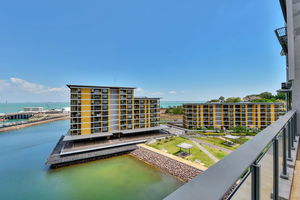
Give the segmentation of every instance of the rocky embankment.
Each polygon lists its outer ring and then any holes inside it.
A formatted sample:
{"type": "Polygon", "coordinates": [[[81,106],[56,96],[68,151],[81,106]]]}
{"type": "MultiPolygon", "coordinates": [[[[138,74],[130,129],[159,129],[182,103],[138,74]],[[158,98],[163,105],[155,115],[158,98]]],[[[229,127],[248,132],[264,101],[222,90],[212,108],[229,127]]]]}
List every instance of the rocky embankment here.
{"type": "Polygon", "coordinates": [[[202,171],[193,167],[175,160],[165,156],[149,150],[142,147],[141,147],[129,153],[133,156],[153,166],[159,168],[164,171],[176,177],[185,182],[186,182],[190,180],[200,174],[202,171]]]}

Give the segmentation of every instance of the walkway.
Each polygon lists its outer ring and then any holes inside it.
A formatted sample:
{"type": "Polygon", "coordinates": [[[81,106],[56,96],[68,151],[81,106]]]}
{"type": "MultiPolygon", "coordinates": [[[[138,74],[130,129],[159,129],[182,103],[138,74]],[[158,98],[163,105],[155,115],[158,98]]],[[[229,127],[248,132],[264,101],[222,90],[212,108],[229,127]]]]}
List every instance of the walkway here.
{"type": "Polygon", "coordinates": [[[214,162],[218,162],[220,160],[218,159],[211,153],[205,148],[199,144],[197,140],[196,139],[192,139],[193,143],[198,147],[199,147],[201,151],[202,151],[214,161],[214,162]]]}
{"type": "Polygon", "coordinates": [[[209,147],[217,149],[223,151],[227,153],[230,153],[234,151],[218,146],[202,140],[197,139],[195,139],[199,141],[199,144],[203,144],[209,146],[209,147]]]}
{"type": "Polygon", "coordinates": [[[299,146],[300,148],[300,144],[299,142],[297,157],[296,161],[295,166],[294,176],[292,184],[291,199],[293,200],[293,199],[297,200],[295,199],[300,199],[300,150],[299,146]]]}
{"type": "Polygon", "coordinates": [[[139,144],[136,146],[141,147],[147,149],[151,151],[155,152],[164,156],[172,159],[185,164],[200,170],[203,171],[204,171],[208,168],[206,167],[201,164],[192,162],[188,160],[186,160],[177,156],[175,156],[173,155],[162,151],[148,146],[144,144],[139,144]]]}

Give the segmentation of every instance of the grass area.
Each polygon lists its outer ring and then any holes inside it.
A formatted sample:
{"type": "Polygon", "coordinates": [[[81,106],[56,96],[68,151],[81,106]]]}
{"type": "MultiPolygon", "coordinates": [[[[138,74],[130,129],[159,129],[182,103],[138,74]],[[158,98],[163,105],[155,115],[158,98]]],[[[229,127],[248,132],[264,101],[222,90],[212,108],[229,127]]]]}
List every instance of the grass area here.
{"type": "Polygon", "coordinates": [[[238,146],[230,146],[222,144],[225,142],[225,141],[219,138],[215,137],[205,137],[207,138],[201,137],[197,137],[197,139],[204,141],[205,141],[214,145],[222,147],[230,150],[234,150],[238,148],[238,146]]]}
{"type": "Polygon", "coordinates": [[[224,133],[210,132],[202,132],[200,131],[198,132],[199,131],[195,132],[202,135],[211,136],[223,136],[227,134],[224,133]]]}
{"type": "Polygon", "coordinates": [[[225,152],[217,149],[215,149],[205,145],[202,145],[202,146],[215,156],[217,158],[220,160],[226,156],[229,154],[225,152]]]}
{"type": "Polygon", "coordinates": [[[258,133],[247,132],[249,133],[231,133],[231,135],[238,136],[254,136],[258,133]]]}
{"type": "Polygon", "coordinates": [[[166,109],[161,109],[161,112],[160,117],[161,123],[165,124],[166,123],[172,121],[181,121],[183,116],[182,114],[178,114],[166,113],[166,109]]]}
{"type": "Polygon", "coordinates": [[[237,144],[241,144],[239,145],[243,144],[249,140],[249,139],[245,137],[241,137],[237,139],[227,139],[237,144]]]}
{"type": "Polygon", "coordinates": [[[166,139],[157,141],[157,142],[151,144],[147,144],[151,147],[161,150],[165,150],[169,153],[174,155],[180,151],[180,150],[181,149],[176,146],[177,145],[183,142],[188,143],[193,145],[193,148],[190,149],[190,156],[186,157],[186,159],[194,162],[196,160],[200,160],[200,162],[204,164],[207,168],[208,167],[214,164],[214,161],[210,158],[196,146],[195,145],[193,142],[187,139],[180,137],[174,137],[166,139]]]}

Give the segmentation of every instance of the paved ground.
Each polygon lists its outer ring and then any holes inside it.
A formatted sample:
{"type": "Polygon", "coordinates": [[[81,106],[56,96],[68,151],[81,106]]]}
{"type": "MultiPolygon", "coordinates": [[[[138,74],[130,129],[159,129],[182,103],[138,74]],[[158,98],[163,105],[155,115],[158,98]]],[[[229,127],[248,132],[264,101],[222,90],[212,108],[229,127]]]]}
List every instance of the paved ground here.
{"type": "Polygon", "coordinates": [[[199,140],[197,139],[199,143],[199,144],[203,144],[209,146],[209,147],[217,149],[223,151],[227,153],[229,153],[233,152],[233,151],[219,146],[211,144],[211,143],[201,140],[199,140]]]}
{"type": "Polygon", "coordinates": [[[192,139],[193,143],[198,147],[202,150],[200,151],[202,151],[213,160],[215,161],[213,162],[217,162],[220,160],[218,159],[211,153],[201,145],[200,145],[198,141],[200,140],[192,139]]]}
{"type": "Polygon", "coordinates": [[[157,153],[169,158],[173,159],[177,161],[193,167],[198,169],[202,171],[204,171],[208,168],[206,167],[201,164],[192,162],[188,160],[186,160],[177,156],[175,156],[173,155],[162,151],[148,146],[144,144],[138,144],[137,146],[144,148],[157,153]]]}
{"type": "Polygon", "coordinates": [[[169,127],[171,128],[166,128],[166,129],[169,133],[174,134],[178,136],[180,136],[186,133],[185,132],[185,131],[179,128],[173,127],[169,127]]]}
{"type": "Polygon", "coordinates": [[[300,148],[300,144],[299,142],[297,157],[296,164],[295,168],[293,181],[292,185],[291,198],[293,200],[300,199],[300,150],[299,146],[300,148]]]}

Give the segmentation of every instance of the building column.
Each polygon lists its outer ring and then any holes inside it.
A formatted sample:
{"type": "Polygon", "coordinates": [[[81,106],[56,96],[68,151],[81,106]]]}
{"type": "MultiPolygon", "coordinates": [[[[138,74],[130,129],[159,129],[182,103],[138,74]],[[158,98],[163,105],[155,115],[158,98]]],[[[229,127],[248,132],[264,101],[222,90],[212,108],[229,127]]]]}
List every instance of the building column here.
{"type": "MultiPolygon", "coordinates": [[[[292,80],[292,109],[295,109],[297,112],[297,119],[300,119],[300,22],[300,15],[295,13],[300,13],[300,7],[295,5],[300,3],[299,2],[299,1],[286,1],[287,3],[287,21],[288,43],[288,55],[289,71],[288,76],[289,74],[289,80],[292,80]],[[298,22],[299,23],[294,23],[294,22],[298,22]]],[[[300,126],[299,128],[300,123],[297,123],[298,129],[299,130],[300,126]]]]}

